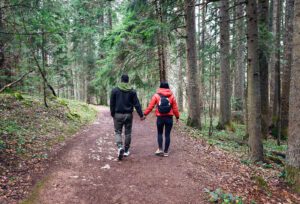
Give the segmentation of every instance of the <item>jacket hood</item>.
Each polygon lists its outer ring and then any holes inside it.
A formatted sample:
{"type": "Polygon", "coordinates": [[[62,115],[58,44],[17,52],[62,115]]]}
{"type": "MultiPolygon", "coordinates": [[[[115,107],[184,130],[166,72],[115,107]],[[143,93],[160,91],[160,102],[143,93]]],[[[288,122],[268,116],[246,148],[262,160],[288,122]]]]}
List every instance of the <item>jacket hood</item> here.
{"type": "Polygon", "coordinates": [[[157,92],[159,94],[161,94],[167,97],[169,97],[174,94],[172,92],[170,89],[163,88],[159,88],[157,92]]]}
{"type": "Polygon", "coordinates": [[[127,92],[132,90],[132,88],[131,88],[129,83],[126,83],[122,82],[118,84],[118,88],[123,91],[127,91],[127,92]]]}

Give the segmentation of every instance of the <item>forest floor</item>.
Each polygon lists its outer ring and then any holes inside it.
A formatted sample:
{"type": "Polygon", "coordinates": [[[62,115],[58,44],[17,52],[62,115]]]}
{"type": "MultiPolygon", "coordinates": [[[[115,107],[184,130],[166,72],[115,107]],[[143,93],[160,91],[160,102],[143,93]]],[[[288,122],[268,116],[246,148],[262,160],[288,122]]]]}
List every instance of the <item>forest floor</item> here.
{"type": "Polygon", "coordinates": [[[54,159],[52,155],[59,154],[59,150],[64,148],[73,135],[86,125],[94,121],[97,116],[97,110],[94,109],[94,106],[76,101],[58,98],[48,99],[49,108],[45,108],[42,98],[35,96],[24,95],[17,92],[13,93],[0,94],[0,204],[7,203],[14,203],[27,197],[33,183],[40,178],[36,175],[42,174],[51,164],[50,160],[54,159]]]}
{"type": "Polygon", "coordinates": [[[169,157],[158,157],[153,154],[157,147],[156,138],[155,118],[150,116],[146,121],[140,121],[137,115],[134,120],[131,155],[122,161],[116,161],[116,148],[114,142],[114,136],[113,122],[110,116],[109,109],[104,107],[99,107],[99,114],[95,122],[78,132],[66,145],[52,161],[47,171],[43,173],[43,178],[37,183],[31,195],[24,203],[47,203],[51,204],[68,203],[139,203],[164,203],[169,204],[180,203],[209,203],[209,200],[217,200],[227,196],[226,200],[237,200],[231,194],[241,197],[244,203],[300,203],[300,196],[295,194],[281,181],[276,172],[242,164],[238,158],[214,146],[208,144],[203,140],[190,137],[181,124],[175,126],[173,130],[169,157]]]}

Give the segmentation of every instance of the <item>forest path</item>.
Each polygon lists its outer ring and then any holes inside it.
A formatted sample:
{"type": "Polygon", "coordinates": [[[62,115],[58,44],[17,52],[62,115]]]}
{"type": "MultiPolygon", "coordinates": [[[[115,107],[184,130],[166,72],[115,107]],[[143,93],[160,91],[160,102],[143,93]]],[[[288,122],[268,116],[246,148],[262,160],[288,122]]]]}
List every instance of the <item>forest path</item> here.
{"type": "MultiPolygon", "coordinates": [[[[170,154],[168,158],[158,157],[154,155],[154,151],[157,149],[155,121],[153,117],[149,117],[144,121],[140,121],[138,116],[135,114],[133,127],[131,155],[120,162],[116,160],[117,153],[114,141],[114,134],[113,121],[107,108],[101,106],[99,115],[96,121],[91,125],[79,133],[65,148],[54,164],[43,188],[39,194],[38,203],[124,203],[173,203],[199,203],[204,202],[203,192],[204,182],[210,181],[212,172],[204,172],[202,176],[198,180],[194,174],[196,157],[200,157],[200,155],[189,153],[189,146],[186,146],[183,138],[176,134],[176,130],[173,132],[170,150],[170,154]]],[[[201,168],[197,167],[200,172],[201,168]]]]}
{"type": "Polygon", "coordinates": [[[207,196],[203,188],[215,189],[221,186],[236,186],[237,191],[248,194],[247,189],[244,185],[252,183],[246,174],[241,176],[240,164],[217,149],[211,148],[200,141],[185,136],[174,127],[171,137],[170,157],[158,157],[153,154],[157,147],[156,138],[155,118],[150,116],[144,121],[140,121],[139,117],[135,114],[133,129],[131,155],[122,161],[116,161],[116,148],[114,142],[114,133],[113,122],[108,109],[100,106],[100,112],[96,121],[78,133],[66,146],[52,165],[42,187],[39,191],[35,203],[57,203],[108,204],[112,203],[133,204],[145,203],[149,204],[162,203],[168,204],[197,203],[207,203],[207,196]]]}

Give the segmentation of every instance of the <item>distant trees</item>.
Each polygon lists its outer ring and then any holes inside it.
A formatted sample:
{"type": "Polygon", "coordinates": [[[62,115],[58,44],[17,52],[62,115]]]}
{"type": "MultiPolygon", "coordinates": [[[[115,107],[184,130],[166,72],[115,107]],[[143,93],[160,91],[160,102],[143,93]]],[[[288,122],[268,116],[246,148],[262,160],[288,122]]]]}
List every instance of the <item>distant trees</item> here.
{"type": "Polygon", "coordinates": [[[9,0],[0,2],[0,87],[17,79],[23,74],[32,69],[37,70],[21,83],[17,89],[32,94],[43,94],[46,102],[49,87],[51,92],[55,93],[59,96],[94,103],[101,94],[95,90],[95,72],[97,61],[101,56],[100,52],[103,48],[99,41],[105,35],[104,30],[108,30],[114,20],[114,16],[110,2],[102,1],[68,1],[63,4],[57,1],[46,0],[42,2],[33,0],[23,1],[16,1],[9,0]],[[100,25],[98,19],[103,16],[103,21],[100,25]]]}
{"type": "Polygon", "coordinates": [[[270,138],[270,133],[277,136],[279,144],[281,139],[288,137],[292,149],[297,148],[291,128],[295,128],[295,115],[290,113],[297,111],[290,100],[297,80],[297,58],[294,62],[292,71],[292,53],[297,54],[297,36],[293,31],[293,19],[296,29],[298,25],[293,10],[296,0],[276,0],[272,1],[264,0],[253,1],[233,0],[206,1],[202,0],[166,1],[159,0],[151,1],[140,0],[128,1],[82,0],[70,0],[62,4],[58,1],[45,0],[44,2],[32,0],[25,1],[13,0],[0,1],[0,90],[15,81],[22,78],[17,84],[5,88],[5,91],[17,90],[34,95],[45,95],[45,105],[48,96],[53,95],[98,104],[107,105],[108,91],[119,82],[119,76],[123,73],[129,73],[132,84],[138,91],[144,106],[156,90],[160,81],[168,80],[178,100],[180,110],[188,112],[187,124],[198,129],[206,125],[208,115],[210,119],[210,135],[212,135],[213,114],[218,117],[219,128],[224,129],[229,126],[233,131],[235,126],[230,124],[235,118],[237,114],[245,117],[248,125],[246,137],[249,141],[250,155],[253,160],[263,160],[262,140],[270,138]],[[22,76],[34,69],[30,75],[22,76]]]}

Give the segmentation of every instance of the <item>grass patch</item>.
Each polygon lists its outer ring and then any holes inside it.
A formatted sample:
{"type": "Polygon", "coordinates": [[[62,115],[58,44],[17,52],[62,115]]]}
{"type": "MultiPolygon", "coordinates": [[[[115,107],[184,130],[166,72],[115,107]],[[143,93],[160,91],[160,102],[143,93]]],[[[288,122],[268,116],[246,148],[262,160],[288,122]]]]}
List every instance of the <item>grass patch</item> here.
{"type": "Polygon", "coordinates": [[[39,203],[38,198],[39,195],[47,180],[49,180],[49,177],[46,177],[36,183],[29,197],[26,199],[20,202],[20,204],[32,204],[39,203]]]}
{"type": "MultiPolygon", "coordinates": [[[[211,136],[209,136],[209,119],[206,120],[202,119],[202,130],[198,130],[187,127],[185,127],[189,132],[191,136],[197,138],[201,138],[207,141],[209,145],[214,145],[224,150],[235,154],[241,158],[241,163],[248,165],[252,164],[248,157],[249,151],[248,141],[245,136],[246,134],[245,129],[245,125],[233,122],[231,123],[231,127],[226,130],[219,130],[216,128],[218,124],[218,118],[214,116],[213,121],[213,132],[211,136]]],[[[284,162],[283,158],[277,155],[274,155],[273,152],[278,152],[284,154],[287,149],[287,145],[286,141],[282,141],[282,145],[278,147],[276,140],[272,138],[267,138],[269,139],[263,141],[264,149],[266,157],[272,155],[273,161],[277,159],[284,162]]],[[[263,164],[257,164],[263,168],[273,168],[281,165],[281,169],[283,167],[282,164],[269,164],[261,163],[263,164]]],[[[186,122],[187,114],[183,112],[181,119],[184,122],[186,122]]]]}

